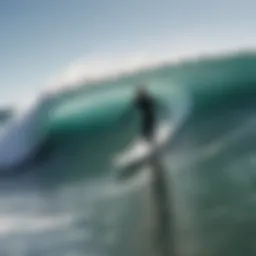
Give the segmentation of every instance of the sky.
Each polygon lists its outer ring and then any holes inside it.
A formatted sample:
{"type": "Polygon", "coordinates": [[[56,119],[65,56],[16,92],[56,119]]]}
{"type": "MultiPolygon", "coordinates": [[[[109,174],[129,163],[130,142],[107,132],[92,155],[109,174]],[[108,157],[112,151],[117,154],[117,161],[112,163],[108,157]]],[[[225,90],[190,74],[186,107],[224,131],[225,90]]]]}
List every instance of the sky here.
{"type": "Polygon", "coordinates": [[[134,65],[152,62],[164,58],[169,58],[225,50],[253,48],[256,42],[255,28],[256,24],[255,12],[256,4],[255,0],[203,0],[64,0],[0,0],[0,104],[26,104],[37,93],[45,88],[74,81],[80,76],[95,76],[134,65]]]}

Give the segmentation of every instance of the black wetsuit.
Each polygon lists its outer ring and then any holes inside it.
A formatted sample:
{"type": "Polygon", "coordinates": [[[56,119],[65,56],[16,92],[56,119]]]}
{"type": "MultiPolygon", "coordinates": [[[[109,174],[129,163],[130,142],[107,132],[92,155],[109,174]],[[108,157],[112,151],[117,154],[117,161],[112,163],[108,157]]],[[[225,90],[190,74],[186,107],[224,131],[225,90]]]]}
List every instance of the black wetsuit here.
{"type": "Polygon", "coordinates": [[[141,117],[142,123],[142,134],[146,139],[151,140],[153,137],[155,129],[156,122],[155,111],[155,103],[153,98],[147,94],[146,93],[142,93],[138,95],[135,101],[135,104],[138,109],[139,109],[141,117]]]}

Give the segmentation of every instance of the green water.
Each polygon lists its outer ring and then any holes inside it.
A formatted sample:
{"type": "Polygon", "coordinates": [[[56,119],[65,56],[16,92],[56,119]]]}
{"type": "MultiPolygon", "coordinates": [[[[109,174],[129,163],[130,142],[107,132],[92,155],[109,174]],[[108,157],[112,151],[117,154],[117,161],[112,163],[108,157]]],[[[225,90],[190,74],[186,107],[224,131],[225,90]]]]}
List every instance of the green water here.
{"type": "Polygon", "coordinates": [[[145,82],[149,84],[149,90],[157,97],[159,119],[168,121],[176,128],[176,133],[161,156],[161,161],[167,172],[170,195],[169,202],[174,215],[171,220],[174,224],[176,249],[180,255],[204,256],[209,255],[255,255],[256,251],[254,240],[256,231],[255,170],[256,157],[255,150],[256,105],[255,101],[256,67],[256,55],[251,53],[230,57],[188,62],[181,65],[166,65],[157,69],[143,72],[111,81],[110,80],[94,85],[81,87],[73,92],[59,95],[50,103],[51,107],[41,112],[39,116],[45,120],[32,137],[43,136],[41,150],[42,160],[38,159],[23,176],[2,184],[2,215],[31,216],[36,213],[44,217],[61,219],[63,215],[68,215],[71,220],[64,222],[57,228],[56,225],[42,231],[36,228],[29,232],[23,229],[6,233],[2,232],[0,241],[5,255],[21,255],[12,250],[11,243],[23,247],[26,255],[157,255],[155,251],[154,236],[156,222],[154,215],[155,205],[151,194],[150,167],[138,169],[136,174],[125,182],[115,181],[114,176],[117,171],[113,164],[113,158],[139,136],[140,122],[138,114],[132,105],[133,93],[136,85],[145,82]]]}

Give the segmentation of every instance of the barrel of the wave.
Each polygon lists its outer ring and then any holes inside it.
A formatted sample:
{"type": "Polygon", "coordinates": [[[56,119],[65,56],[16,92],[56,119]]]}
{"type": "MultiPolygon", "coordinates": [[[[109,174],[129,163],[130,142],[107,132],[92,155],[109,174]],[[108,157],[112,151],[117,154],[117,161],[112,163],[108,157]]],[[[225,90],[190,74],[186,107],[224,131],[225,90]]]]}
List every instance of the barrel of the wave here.
{"type": "Polygon", "coordinates": [[[124,90],[114,90],[106,91],[102,89],[102,91],[89,94],[89,96],[85,96],[83,95],[73,100],[68,101],[63,104],[59,104],[58,108],[56,108],[52,115],[50,130],[52,133],[61,135],[79,131],[91,133],[98,132],[102,133],[103,131],[112,130],[115,126],[120,125],[118,121],[122,112],[123,112],[126,107],[129,100],[130,95],[130,91],[124,90]]]}

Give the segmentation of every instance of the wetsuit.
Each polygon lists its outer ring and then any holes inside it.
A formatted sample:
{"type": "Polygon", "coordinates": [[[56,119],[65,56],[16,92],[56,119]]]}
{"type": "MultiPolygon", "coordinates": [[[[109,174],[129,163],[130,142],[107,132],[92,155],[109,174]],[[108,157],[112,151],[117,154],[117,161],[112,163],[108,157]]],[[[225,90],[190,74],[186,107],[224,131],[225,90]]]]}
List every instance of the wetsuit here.
{"type": "Polygon", "coordinates": [[[155,129],[156,124],[155,109],[155,103],[153,98],[146,93],[144,91],[143,93],[139,93],[135,100],[135,104],[138,109],[139,109],[141,117],[142,123],[142,134],[147,140],[151,140],[153,137],[155,129]]]}

